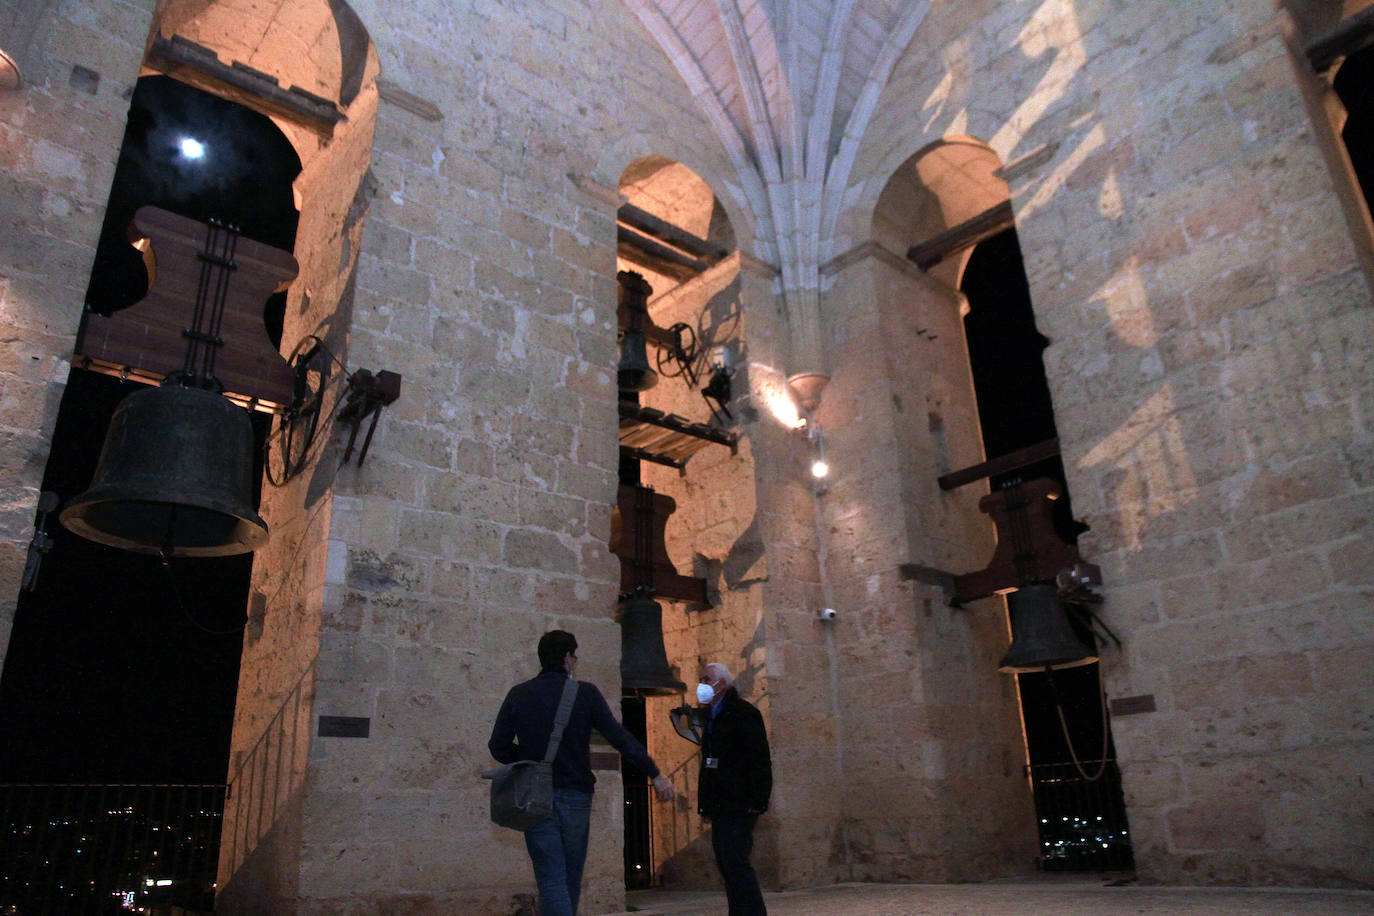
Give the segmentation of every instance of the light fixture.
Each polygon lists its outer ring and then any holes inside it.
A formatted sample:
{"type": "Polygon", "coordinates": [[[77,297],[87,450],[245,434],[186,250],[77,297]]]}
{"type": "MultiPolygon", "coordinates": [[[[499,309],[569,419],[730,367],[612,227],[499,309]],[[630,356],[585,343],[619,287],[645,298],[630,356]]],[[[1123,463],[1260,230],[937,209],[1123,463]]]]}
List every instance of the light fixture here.
{"type": "Polygon", "coordinates": [[[819,406],[822,393],[830,379],[828,375],[815,372],[794,374],[787,379],[788,386],[804,414],[813,414],[819,406]]]}
{"type": "Polygon", "coordinates": [[[815,451],[810,470],[815,481],[817,495],[825,492],[824,482],[830,471],[830,467],[825,457],[824,438],[822,429],[818,421],[813,417],[808,417],[805,427],[807,439],[814,443],[815,451]]]}
{"type": "Polygon", "coordinates": [[[14,91],[23,88],[24,84],[21,71],[17,62],[14,58],[0,48],[0,91],[14,91]]]}

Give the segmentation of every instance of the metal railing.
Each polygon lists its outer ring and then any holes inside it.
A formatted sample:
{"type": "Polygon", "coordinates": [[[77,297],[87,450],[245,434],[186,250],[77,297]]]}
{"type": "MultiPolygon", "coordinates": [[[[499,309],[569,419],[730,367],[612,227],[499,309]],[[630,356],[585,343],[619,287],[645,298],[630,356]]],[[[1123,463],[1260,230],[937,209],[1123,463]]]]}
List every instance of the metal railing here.
{"type": "Polygon", "coordinates": [[[0,912],[59,914],[111,914],[176,907],[191,912],[212,911],[225,787],[221,785],[0,784],[0,912]]]}
{"type": "Polygon", "coordinates": [[[312,661],[287,693],[270,720],[266,722],[252,747],[238,759],[230,775],[224,839],[223,873],[226,883],[273,827],[290,799],[304,782],[304,767],[310,740],[310,699],[307,690],[314,685],[310,677],[315,669],[312,661]]]}
{"type": "Polygon", "coordinates": [[[1029,766],[1040,839],[1039,865],[1045,870],[1125,870],[1133,867],[1133,858],[1118,768],[1114,759],[1103,761],[1084,761],[1079,767],[1072,763],[1029,766]],[[1085,779],[1084,771],[1091,775],[1101,773],[1099,778],[1085,779]]]}
{"type": "MultiPolygon", "coordinates": [[[[654,849],[653,857],[657,867],[681,852],[702,836],[707,830],[707,825],[697,812],[699,758],[694,753],[667,775],[679,798],[669,805],[662,805],[655,809],[656,816],[653,826],[654,849]]],[[[656,866],[655,883],[660,879],[656,866]]]]}

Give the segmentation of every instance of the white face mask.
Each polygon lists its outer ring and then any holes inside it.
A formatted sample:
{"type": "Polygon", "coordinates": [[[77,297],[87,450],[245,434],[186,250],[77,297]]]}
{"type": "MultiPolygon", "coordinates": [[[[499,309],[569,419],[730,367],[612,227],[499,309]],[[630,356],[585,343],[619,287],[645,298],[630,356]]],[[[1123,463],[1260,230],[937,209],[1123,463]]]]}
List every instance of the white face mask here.
{"type": "Polygon", "coordinates": [[[715,692],[711,685],[706,683],[699,683],[696,688],[696,693],[698,700],[701,704],[709,704],[715,698],[715,692]]]}

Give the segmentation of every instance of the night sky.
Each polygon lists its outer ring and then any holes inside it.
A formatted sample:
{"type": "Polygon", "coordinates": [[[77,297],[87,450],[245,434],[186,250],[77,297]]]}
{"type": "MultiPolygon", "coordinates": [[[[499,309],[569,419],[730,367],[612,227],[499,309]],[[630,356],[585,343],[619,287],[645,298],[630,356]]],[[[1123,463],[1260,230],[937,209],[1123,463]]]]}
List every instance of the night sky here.
{"type": "MultiPolygon", "coordinates": [[[[160,560],[89,542],[65,531],[53,512],[45,526],[57,543],[44,560],[36,591],[20,593],[9,653],[0,680],[0,782],[221,782],[225,779],[252,554],[224,558],[160,560]]],[[[292,147],[270,119],[165,77],[141,78],[131,101],[129,120],[87,294],[88,308],[107,314],[140,300],[148,283],[141,259],[125,238],[134,210],[148,203],[197,219],[218,219],[267,244],[293,250],[297,217],[290,185],[301,167],[292,147]],[[189,160],[181,150],[186,136],[204,145],[204,156],[189,160]]],[[[74,369],[63,398],[43,485],[66,502],[89,487],[109,420],[120,399],[143,386],[74,369]]],[[[266,320],[279,330],[282,294],[265,303],[266,320]]],[[[268,426],[263,415],[254,415],[255,432],[260,445],[268,426]]]]}

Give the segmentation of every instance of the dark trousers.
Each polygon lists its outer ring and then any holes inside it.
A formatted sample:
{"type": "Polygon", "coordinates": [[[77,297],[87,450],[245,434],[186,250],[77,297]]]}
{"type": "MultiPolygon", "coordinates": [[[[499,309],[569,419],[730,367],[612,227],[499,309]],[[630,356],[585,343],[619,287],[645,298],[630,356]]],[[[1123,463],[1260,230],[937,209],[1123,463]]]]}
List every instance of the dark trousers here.
{"type": "Polygon", "coordinates": [[[766,910],[757,876],[750,862],[753,842],[753,830],[758,819],[758,815],[718,815],[712,819],[711,837],[716,863],[724,881],[729,908],[729,916],[766,916],[766,910]]]}

